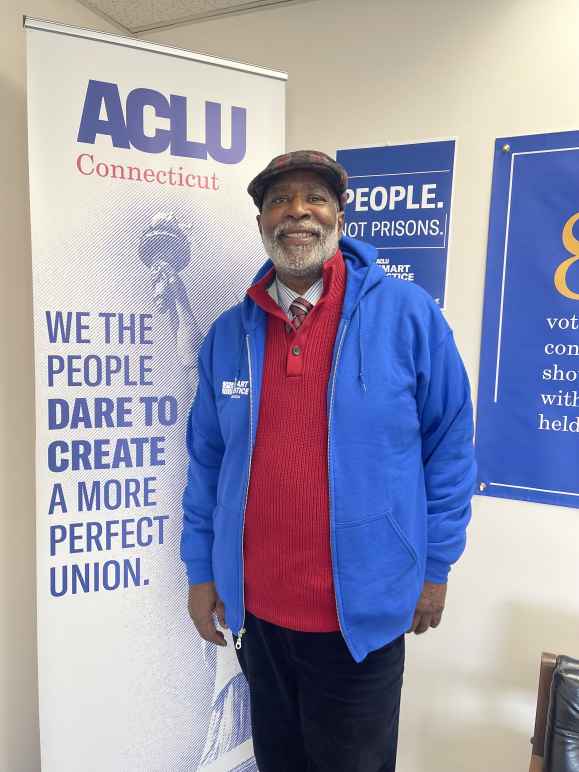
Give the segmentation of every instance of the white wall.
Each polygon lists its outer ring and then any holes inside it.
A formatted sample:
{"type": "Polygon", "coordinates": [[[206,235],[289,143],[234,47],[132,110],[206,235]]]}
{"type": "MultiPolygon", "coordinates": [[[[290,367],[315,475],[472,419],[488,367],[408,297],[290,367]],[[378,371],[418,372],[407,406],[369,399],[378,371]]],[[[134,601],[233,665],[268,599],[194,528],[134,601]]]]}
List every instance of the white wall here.
{"type": "MultiPolygon", "coordinates": [[[[237,16],[170,30],[148,37],[170,44],[288,71],[288,149],[311,146],[333,154],[337,148],[456,135],[459,139],[447,316],[453,325],[474,385],[477,378],[493,143],[496,136],[579,128],[577,29],[579,25],[579,7],[575,0],[488,0],[479,3],[471,0],[318,0],[313,3],[237,16]]],[[[472,772],[527,769],[533,721],[538,662],[542,649],[579,655],[579,510],[476,498],[468,551],[452,575],[444,623],[439,630],[409,641],[399,765],[401,772],[472,772]]]]}
{"type": "MultiPolygon", "coordinates": [[[[459,139],[448,311],[474,383],[477,373],[493,139],[499,135],[579,128],[577,88],[579,8],[574,0],[489,0],[477,3],[466,0],[319,0],[311,3],[192,25],[149,36],[165,43],[288,70],[288,148],[317,147],[332,153],[339,147],[457,135],[459,139]]],[[[489,499],[476,499],[468,551],[452,576],[445,622],[439,630],[409,641],[399,767],[402,772],[481,772],[486,769],[525,770],[528,760],[539,653],[546,649],[579,655],[579,511],[489,499]]],[[[0,7],[0,136],[2,151],[0,182],[0,229],[3,246],[0,316],[0,400],[2,431],[0,442],[0,769],[10,772],[38,771],[34,614],[33,377],[30,258],[27,191],[23,13],[108,30],[104,22],[71,0],[3,1],[0,7]]]]}
{"type": "Polygon", "coordinates": [[[32,293],[26,152],[25,34],[21,24],[23,14],[76,25],[116,31],[73,0],[1,0],[0,9],[0,235],[1,242],[0,283],[2,290],[0,305],[0,694],[0,769],[4,772],[35,772],[40,769],[38,729],[36,673],[35,580],[34,538],[35,526],[34,495],[34,391],[33,368],[32,293]]]}

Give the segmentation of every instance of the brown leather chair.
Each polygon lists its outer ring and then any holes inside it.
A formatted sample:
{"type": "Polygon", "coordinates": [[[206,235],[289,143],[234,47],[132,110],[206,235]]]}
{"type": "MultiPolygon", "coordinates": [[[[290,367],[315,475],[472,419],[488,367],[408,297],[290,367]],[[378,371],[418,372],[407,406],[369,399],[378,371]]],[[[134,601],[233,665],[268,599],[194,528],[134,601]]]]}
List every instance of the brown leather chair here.
{"type": "Polygon", "coordinates": [[[541,658],[534,730],[533,737],[531,738],[532,748],[532,754],[530,763],[529,772],[543,772],[543,762],[545,746],[545,738],[547,717],[549,705],[550,690],[553,673],[556,662],[556,655],[544,651],[541,658]]]}

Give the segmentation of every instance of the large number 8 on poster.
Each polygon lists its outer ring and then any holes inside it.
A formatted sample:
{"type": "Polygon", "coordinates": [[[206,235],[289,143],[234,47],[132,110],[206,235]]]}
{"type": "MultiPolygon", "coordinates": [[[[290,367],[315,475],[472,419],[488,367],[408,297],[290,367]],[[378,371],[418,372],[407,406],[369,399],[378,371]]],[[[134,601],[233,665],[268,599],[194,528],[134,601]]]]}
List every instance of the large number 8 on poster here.
{"type": "Polygon", "coordinates": [[[567,286],[567,273],[570,267],[579,260],[579,240],[573,235],[573,226],[579,219],[579,212],[571,216],[564,225],[562,236],[562,240],[565,247],[571,256],[562,262],[557,268],[554,275],[554,283],[556,288],[559,293],[568,298],[575,300],[579,300],[579,293],[574,292],[567,286]]]}

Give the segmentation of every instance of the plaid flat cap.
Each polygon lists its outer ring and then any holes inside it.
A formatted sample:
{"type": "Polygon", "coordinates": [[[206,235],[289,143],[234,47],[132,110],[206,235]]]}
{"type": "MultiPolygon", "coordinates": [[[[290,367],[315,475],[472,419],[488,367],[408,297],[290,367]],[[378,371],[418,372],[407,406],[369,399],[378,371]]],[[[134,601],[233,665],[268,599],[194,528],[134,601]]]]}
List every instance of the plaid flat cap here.
{"type": "Polygon", "coordinates": [[[312,171],[317,173],[324,177],[336,194],[341,209],[343,208],[348,176],[346,170],[336,161],[321,151],[309,150],[299,150],[275,157],[269,163],[249,184],[247,191],[253,199],[257,207],[261,210],[264,196],[266,189],[277,176],[283,173],[300,169],[312,171]]]}

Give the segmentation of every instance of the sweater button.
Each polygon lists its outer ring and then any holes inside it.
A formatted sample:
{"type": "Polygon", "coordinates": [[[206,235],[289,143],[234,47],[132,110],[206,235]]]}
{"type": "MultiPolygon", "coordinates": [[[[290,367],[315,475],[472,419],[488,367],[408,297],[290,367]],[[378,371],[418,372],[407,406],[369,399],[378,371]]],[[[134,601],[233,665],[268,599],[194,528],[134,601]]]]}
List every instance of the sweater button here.
{"type": "Polygon", "coordinates": [[[291,350],[292,354],[295,356],[299,356],[301,353],[301,348],[298,346],[293,346],[291,350]]]}

